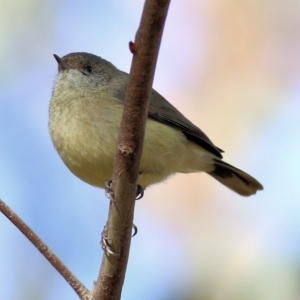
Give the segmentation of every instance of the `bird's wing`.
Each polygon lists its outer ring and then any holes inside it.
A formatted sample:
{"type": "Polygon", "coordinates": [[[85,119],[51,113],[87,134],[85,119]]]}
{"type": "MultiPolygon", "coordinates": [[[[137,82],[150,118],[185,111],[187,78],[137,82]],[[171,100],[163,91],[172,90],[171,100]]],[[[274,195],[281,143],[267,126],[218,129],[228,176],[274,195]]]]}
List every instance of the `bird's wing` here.
{"type": "MultiPolygon", "coordinates": [[[[187,138],[218,157],[222,159],[222,150],[214,145],[210,139],[196,126],[191,122],[172,105],[162,96],[152,88],[148,117],[156,121],[161,123],[172,127],[182,132],[187,138]]],[[[123,102],[125,96],[126,86],[128,79],[128,74],[124,72],[119,71],[120,76],[120,80],[116,86],[114,90],[114,97],[123,102]]]]}
{"type": "Polygon", "coordinates": [[[186,137],[205,149],[217,156],[217,157],[222,158],[221,152],[224,152],[214,145],[210,139],[206,136],[207,135],[191,122],[172,105],[163,97],[159,93],[154,90],[152,90],[150,105],[148,114],[149,118],[153,119],[161,123],[165,124],[181,131],[186,137]]]}

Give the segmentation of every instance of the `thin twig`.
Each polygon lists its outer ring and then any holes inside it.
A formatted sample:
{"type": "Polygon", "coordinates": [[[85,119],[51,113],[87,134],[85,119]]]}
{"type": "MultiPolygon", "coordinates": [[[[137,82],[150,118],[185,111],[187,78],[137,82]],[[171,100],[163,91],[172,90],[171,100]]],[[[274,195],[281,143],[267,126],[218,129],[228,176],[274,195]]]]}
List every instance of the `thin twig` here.
{"type": "Polygon", "coordinates": [[[86,288],[68,269],[49,248],[24,222],[0,199],[0,211],[20,230],[31,242],[40,252],[64,278],[78,295],[80,299],[85,300],[89,299],[90,292],[86,288]]]}
{"type": "Polygon", "coordinates": [[[130,44],[130,50],[133,54],[133,58],[127,90],[124,103],[124,109],[114,165],[112,183],[114,199],[110,204],[109,215],[107,225],[104,234],[109,242],[110,250],[117,255],[112,255],[104,253],[100,272],[91,295],[91,300],[120,300],[126,270],[129,253],[133,220],[136,191],[136,185],[141,157],[150,96],[153,80],[162,34],[170,0],[146,0],[139,28],[137,32],[135,42],[130,44]]]}

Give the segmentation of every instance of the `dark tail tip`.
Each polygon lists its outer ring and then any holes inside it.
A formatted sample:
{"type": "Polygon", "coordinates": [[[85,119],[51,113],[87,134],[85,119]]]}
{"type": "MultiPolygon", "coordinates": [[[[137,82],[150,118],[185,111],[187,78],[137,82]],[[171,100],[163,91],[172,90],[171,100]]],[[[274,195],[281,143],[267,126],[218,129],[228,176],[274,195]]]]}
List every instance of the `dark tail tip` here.
{"type": "Polygon", "coordinates": [[[220,160],[215,159],[215,169],[211,172],[207,173],[217,180],[232,190],[239,194],[243,196],[249,196],[255,194],[259,190],[263,190],[263,186],[254,178],[248,174],[243,171],[232,166],[220,160]]]}

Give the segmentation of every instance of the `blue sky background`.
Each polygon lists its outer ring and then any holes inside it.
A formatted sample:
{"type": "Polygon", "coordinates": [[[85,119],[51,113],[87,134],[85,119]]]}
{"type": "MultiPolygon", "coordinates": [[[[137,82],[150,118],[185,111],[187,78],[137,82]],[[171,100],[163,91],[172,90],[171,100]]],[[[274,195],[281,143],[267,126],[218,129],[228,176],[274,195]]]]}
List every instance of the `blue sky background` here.
{"type": "MultiPolygon", "coordinates": [[[[300,298],[300,187],[299,183],[300,115],[300,3],[296,1],[252,1],[188,0],[183,2],[173,1],[170,8],[158,61],[154,87],[206,133],[216,145],[225,150],[224,159],[258,178],[266,188],[252,198],[241,198],[205,174],[177,175],[165,182],[150,188],[143,199],[136,204],[135,221],[140,233],[133,239],[128,269],[122,299],[127,300],[190,300],[207,299],[292,300],[300,298]]],[[[133,40],[139,23],[143,1],[36,1],[1,1],[0,23],[0,197],[33,229],[82,281],[89,289],[97,277],[102,254],[99,242],[108,211],[108,202],[103,191],[89,186],[73,176],[63,164],[53,147],[48,132],[48,107],[57,66],[52,53],[62,56],[70,52],[84,51],[96,54],[112,62],[120,69],[128,72],[131,62],[131,54],[128,49],[128,41],[133,40]]],[[[0,215],[0,282],[1,298],[15,300],[38,300],[77,299],[75,294],[61,277],[15,227],[5,217],[0,215]]]]}

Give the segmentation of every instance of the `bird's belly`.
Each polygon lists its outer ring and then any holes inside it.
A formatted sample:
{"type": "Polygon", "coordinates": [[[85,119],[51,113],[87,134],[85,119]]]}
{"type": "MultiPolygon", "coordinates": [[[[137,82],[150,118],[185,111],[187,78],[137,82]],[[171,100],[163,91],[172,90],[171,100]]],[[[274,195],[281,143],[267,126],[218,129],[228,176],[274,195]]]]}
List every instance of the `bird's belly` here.
{"type": "MultiPolygon", "coordinates": [[[[202,170],[207,171],[207,164],[208,158],[207,151],[192,142],[188,141],[181,132],[177,130],[149,119],[147,123],[143,150],[140,167],[140,173],[138,183],[145,188],[150,185],[165,179],[176,172],[187,173],[200,171],[202,170]]],[[[64,138],[60,143],[56,143],[56,147],[62,159],[71,172],[82,180],[94,186],[105,188],[105,181],[111,178],[117,142],[118,128],[101,128],[101,131],[89,130],[89,136],[86,136],[87,130],[81,135],[79,130],[74,131],[75,139],[74,136],[69,139],[64,138]],[[77,143],[73,143],[76,139],[77,143]]]]}

